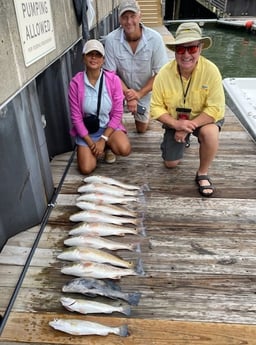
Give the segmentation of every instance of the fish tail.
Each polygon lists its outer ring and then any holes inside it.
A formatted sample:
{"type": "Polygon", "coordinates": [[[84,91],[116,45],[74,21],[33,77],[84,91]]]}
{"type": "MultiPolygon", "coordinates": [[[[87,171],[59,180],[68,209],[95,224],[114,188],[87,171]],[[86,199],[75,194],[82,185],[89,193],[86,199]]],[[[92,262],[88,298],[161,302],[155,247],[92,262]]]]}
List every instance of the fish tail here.
{"type": "Polygon", "coordinates": [[[144,225],[142,224],[136,228],[136,229],[138,233],[138,234],[144,237],[146,237],[146,229],[144,225]]]}
{"type": "Polygon", "coordinates": [[[144,275],[145,273],[143,267],[142,259],[140,258],[139,258],[136,264],[136,270],[135,268],[136,273],[140,275],[144,275]]]}
{"type": "Polygon", "coordinates": [[[123,325],[119,327],[119,334],[121,337],[125,337],[128,336],[128,327],[127,325],[123,325]]]}
{"type": "Polygon", "coordinates": [[[139,190],[141,194],[142,193],[146,191],[150,191],[150,189],[148,185],[149,184],[143,184],[140,188],[139,190]]]}
{"type": "Polygon", "coordinates": [[[128,316],[132,315],[131,314],[131,307],[129,306],[126,306],[122,307],[122,313],[128,316]]]}
{"type": "Polygon", "coordinates": [[[137,306],[139,302],[141,297],[141,293],[137,292],[133,293],[129,293],[128,299],[128,303],[131,305],[137,306]]]}
{"type": "Polygon", "coordinates": [[[128,219],[127,217],[127,223],[132,224],[136,226],[140,224],[140,219],[136,218],[130,218],[128,219]]]}
{"type": "Polygon", "coordinates": [[[133,250],[138,253],[141,253],[141,247],[140,243],[134,243],[134,245],[133,243],[131,247],[132,249],[133,250]]]}
{"type": "Polygon", "coordinates": [[[137,198],[138,200],[138,202],[142,208],[142,205],[145,209],[146,205],[146,202],[144,194],[139,194],[137,198]]]}

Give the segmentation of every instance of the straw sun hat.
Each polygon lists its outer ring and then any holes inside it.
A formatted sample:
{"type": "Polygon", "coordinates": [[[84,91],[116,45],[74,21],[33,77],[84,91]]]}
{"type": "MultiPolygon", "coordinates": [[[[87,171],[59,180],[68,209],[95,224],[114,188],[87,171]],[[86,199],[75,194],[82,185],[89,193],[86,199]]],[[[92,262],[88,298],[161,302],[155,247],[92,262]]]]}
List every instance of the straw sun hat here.
{"type": "Polygon", "coordinates": [[[197,23],[193,22],[187,22],[180,25],[179,26],[176,31],[175,35],[175,39],[173,42],[169,43],[166,44],[167,48],[171,49],[171,50],[175,51],[175,46],[195,41],[201,41],[203,44],[203,49],[208,49],[212,44],[212,39],[209,37],[204,37],[203,38],[201,29],[197,23]]]}

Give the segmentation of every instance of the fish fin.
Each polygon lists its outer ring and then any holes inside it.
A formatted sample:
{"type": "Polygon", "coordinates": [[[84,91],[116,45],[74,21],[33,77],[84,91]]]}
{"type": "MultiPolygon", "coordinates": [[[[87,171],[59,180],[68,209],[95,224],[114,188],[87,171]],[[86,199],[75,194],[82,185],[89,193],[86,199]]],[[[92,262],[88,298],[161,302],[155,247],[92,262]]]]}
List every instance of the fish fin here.
{"type": "Polygon", "coordinates": [[[123,306],[122,309],[122,313],[126,315],[126,316],[130,316],[131,314],[131,307],[129,306],[123,306]]]}
{"type": "Polygon", "coordinates": [[[133,293],[129,293],[128,302],[131,305],[133,305],[137,306],[139,302],[141,297],[141,293],[137,292],[133,293]]]}
{"type": "Polygon", "coordinates": [[[137,232],[137,234],[142,235],[140,236],[146,237],[146,229],[144,225],[142,224],[136,228],[137,232]]]}
{"type": "Polygon", "coordinates": [[[128,326],[126,325],[122,325],[119,329],[119,334],[121,337],[125,337],[128,336],[128,326]]]}
{"type": "Polygon", "coordinates": [[[140,187],[139,191],[140,189],[140,192],[145,192],[150,191],[150,189],[148,185],[149,184],[144,184],[140,187]]]}
{"type": "Polygon", "coordinates": [[[133,250],[138,253],[141,253],[141,244],[139,243],[135,243],[131,245],[132,250],[133,250]]]}
{"type": "Polygon", "coordinates": [[[114,290],[117,291],[121,291],[121,289],[119,285],[113,281],[109,279],[105,279],[104,281],[107,285],[108,286],[114,290]]]}
{"type": "Polygon", "coordinates": [[[138,204],[144,207],[146,207],[146,202],[144,194],[139,194],[137,198],[138,204]]]}
{"type": "Polygon", "coordinates": [[[136,265],[136,269],[135,270],[137,274],[141,275],[145,275],[145,273],[143,267],[142,259],[140,257],[137,261],[136,265]]]}

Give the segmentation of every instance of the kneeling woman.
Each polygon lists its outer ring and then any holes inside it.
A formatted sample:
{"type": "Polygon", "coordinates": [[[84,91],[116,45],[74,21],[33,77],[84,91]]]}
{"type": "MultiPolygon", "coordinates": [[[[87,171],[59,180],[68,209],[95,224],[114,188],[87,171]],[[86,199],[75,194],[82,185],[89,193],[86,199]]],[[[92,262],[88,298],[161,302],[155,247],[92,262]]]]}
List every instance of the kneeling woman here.
{"type": "Polygon", "coordinates": [[[79,72],[72,78],[69,87],[69,100],[70,112],[72,124],[71,135],[75,137],[75,141],[77,145],[77,157],[78,167],[81,173],[85,174],[89,174],[97,167],[97,159],[105,157],[106,162],[111,163],[115,162],[115,155],[129,156],[131,150],[131,146],[125,129],[122,124],[123,108],[123,93],[120,80],[114,72],[107,71],[103,71],[102,66],[104,62],[104,46],[97,40],[93,39],[86,42],[83,48],[83,60],[85,67],[85,71],[79,72]]]}

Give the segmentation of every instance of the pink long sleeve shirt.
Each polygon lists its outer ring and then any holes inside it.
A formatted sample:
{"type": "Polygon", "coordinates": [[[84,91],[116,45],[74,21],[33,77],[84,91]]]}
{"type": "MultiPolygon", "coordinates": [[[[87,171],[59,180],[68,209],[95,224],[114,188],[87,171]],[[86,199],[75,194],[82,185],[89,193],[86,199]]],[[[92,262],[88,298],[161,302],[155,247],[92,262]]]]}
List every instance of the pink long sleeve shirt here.
{"type": "MultiPolygon", "coordinates": [[[[84,97],[86,97],[86,91],[84,81],[84,71],[82,72],[78,72],[72,79],[69,86],[68,98],[69,100],[70,114],[72,123],[72,127],[69,133],[73,136],[77,135],[83,138],[88,134],[88,131],[84,124],[83,119],[83,105],[84,97]]],[[[121,83],[119,78],[114,72],[110,71],[104,71],[105,80],[107,91],[112,102],[112,106],[111,110],[109,114],[109,122],[107,126],[113,128],[114,130],[119,129],[125,132],[127,132],[121,122],[123,114],[123,100],[124,98],[121,83]]]]}

